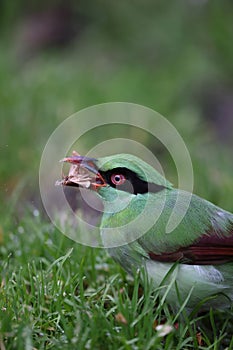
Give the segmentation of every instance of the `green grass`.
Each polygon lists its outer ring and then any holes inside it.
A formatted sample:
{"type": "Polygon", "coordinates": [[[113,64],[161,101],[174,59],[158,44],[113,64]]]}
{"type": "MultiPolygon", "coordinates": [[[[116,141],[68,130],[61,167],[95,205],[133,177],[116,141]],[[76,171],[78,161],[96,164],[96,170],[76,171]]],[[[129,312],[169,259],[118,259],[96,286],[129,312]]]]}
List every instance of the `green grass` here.
{"type": "Polygon", "coordinates": [[[126,274],[119,266],[114,263],[104,250],[82,246],[70,240],[45,221],[38,213],[29,211],[22,220],[14,224],[8,222],[2,229],[0,252],[1,256],[0,323],[1,330],[0,349],[140,349],[214,349],[233,348],[233,342],[230,331],[232,316],[230,311],[223,314],[211,311],[205,315],[199,316],[188,316],[182,306],[179,317],[171,311],[168,305],[159,296],[159,290],[152,292],[148,282],[143,274],[144,287],[142,288],[139,281],[139,274],[133,279],[126,274]],[[168,334],[164,335],[155,328],[159,325],[169,326],[168,334]],[[198,346],[197,333],[201,333],[202,345],[198,346]]]}

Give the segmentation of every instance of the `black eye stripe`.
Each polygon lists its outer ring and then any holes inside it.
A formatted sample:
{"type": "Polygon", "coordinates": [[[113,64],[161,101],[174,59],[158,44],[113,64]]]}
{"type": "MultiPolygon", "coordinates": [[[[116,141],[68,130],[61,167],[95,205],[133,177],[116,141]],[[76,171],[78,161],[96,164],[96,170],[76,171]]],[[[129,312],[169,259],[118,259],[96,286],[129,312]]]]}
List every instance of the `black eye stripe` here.
{"type": "Polygon", "coordinates": [[[126,168],[121,168],[119,167],[114,169],[106,171],[105,172],[100,170],[100,172],[103,177],[107,183],[111,186],[115,188],[116,186],[112,183],[111,178],[112,174],[120,175],[124,175],[127,180],[133,185],[131,186],[118,185],[117,184],[117,189],[131,193],[138,194],[142,194],[150,192],[150,193],[154,193],[159,192],[165,189],[167,187],[160,185],[158,185],[153,183],[149,183],[139,178],[136,173],[126,168]]]}

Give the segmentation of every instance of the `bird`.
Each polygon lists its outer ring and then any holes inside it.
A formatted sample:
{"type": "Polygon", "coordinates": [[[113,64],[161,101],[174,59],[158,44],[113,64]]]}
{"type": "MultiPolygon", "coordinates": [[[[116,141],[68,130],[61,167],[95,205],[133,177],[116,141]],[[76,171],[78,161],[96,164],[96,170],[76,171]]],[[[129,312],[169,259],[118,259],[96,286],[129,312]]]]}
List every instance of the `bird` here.
{"type": "Polygon", "coordinates": [[[134,275],[137,270],[144,269],[154,289],[158,288],[165,297],[167,302],[177,310],[184,302],[187,308],[192,310],[199,304],[204,308],[210,308],[221,309],[230,307],[233,300],[233,214],[194,194],[176,188],[152,166],[135,155],[129,154],[116,154],[104,157],[94,158],[79,155],[75,150],[71,156],[63,158],[62,162],[70,163],[70,172],[58,183],[64,186],[82,187],[95,192],[101,199],[103,203],[103,212],[100,225],[101,238],[111,257],[118,263],[130,274],[134,275]],[[167,233],[167,225],[172,213],[179,218],[188,202],[189,204],[182,219],[171,231],[167,233]],[[179,200],[178,208],[176,205],[178,196],[179,200]]]}

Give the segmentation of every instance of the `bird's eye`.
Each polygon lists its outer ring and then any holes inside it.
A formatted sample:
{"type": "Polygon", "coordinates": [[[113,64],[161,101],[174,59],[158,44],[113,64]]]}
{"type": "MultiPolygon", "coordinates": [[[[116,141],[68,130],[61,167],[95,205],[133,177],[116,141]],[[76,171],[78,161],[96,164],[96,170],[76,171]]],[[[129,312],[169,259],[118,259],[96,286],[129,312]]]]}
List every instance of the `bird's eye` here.
{"type": "Polygon", "coordinates": [[[125,176],[121,174],[115,174],[111,175],[111,182],[115,185],[122,185],[126,180],[125,176]]]}

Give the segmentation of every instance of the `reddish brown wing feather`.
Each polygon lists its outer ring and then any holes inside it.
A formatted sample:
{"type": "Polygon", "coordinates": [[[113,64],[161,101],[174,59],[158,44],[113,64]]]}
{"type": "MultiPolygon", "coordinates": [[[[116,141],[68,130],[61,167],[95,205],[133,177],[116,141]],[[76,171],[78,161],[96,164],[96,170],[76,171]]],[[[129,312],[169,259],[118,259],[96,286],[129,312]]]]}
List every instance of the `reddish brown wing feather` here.
{"type": "Polygon", "coordinates": [[[179,261],[180,263],[198,265],[222,264],[224,263],[233,261],[233,235],[233,231],[228,233],[232,236],[225,237],[221,236],[221,237],[216,234],[203,236],[199,241],[192,245],[187,247],[183,247],[176,251],[175,252],[158,254],[149,251],[149,255],[152,260],[163,262],[174,262],[179,261]]]}

